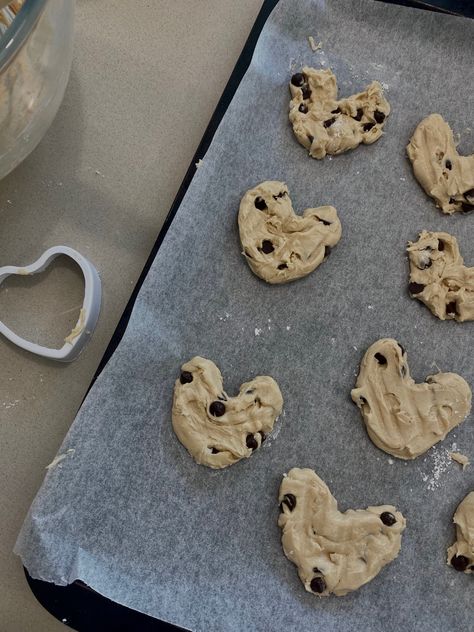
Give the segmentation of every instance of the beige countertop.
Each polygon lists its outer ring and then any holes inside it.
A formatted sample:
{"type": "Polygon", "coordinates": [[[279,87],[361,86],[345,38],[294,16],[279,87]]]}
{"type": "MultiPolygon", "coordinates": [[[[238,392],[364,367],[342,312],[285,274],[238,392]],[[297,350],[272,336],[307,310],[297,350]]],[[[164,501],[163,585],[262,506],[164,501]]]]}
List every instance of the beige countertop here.
{"type": "MultiPolygon", "coordinates": [[[[0,606],[2,632],[52,632],[63,628],[36,601],[27,586],[19,559],[11,551],[25,515],[44,477],[45,466],[51,462],[72,421],[145,262],[184,175],[261,6],[262,0],[173,0],[134,3],[117,0],[102,3],[78,0],[75,23],[75,50],[72,71],[64,101],[50,130],[33,154],[0,184],[0,266],[30,264],[48,247],[59,244],[70,245],[89,257],[99,270],[103,285],[103,308],[93,340],[79,359],[68,366],[35,357],[0,339],[0,571],[1,581],[0,606]]],[[[0,317],[24,334],[48,345],[63,339],[77,319],[82,296],[82,279],[75,267],[60,260],[40,277],[9,280],[0,291],[0,317]]]]}

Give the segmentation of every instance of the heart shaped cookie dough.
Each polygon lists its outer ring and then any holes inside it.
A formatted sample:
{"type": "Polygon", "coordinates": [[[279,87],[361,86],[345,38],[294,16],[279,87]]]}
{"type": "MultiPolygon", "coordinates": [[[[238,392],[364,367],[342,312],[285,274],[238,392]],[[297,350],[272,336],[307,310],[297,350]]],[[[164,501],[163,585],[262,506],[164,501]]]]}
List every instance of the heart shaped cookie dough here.
{"type": "Polygon", "coordinates": [[[390,105],[384,96],[381,84],[376,81],[372,82],[363,92],[338,100],[337,95],[338,89],[335,75],[329,69],[321,70],[305,67],[291,77],[290,88],[291,96],[289,116],[296,137],[313,158],[322,159],[328,154],[339,154],[356,147],[361,143],[371,144],[380,138],[385,121],[390,112],[390,105]]]}
{"type": "Polygon", "coordinates": [[[198,463],[217,469],[226,467],[252,455],[255,450],[261,446],[266,437],[272,430],[276,419],[282,410],[283,400],[279,387],[273,378],[266,376],[258,376],[249,382],[242,384],[239,393],[236,397],[230,397],[224,392],[221,373],[213,362],[198,356],[182,365],[181,375],[175,382],[172,415],[173,428],[179,440],[198,463]]]}
{"type": "Polygon", "coordinates": [[[307,275],[320,265],[328,256],[341,237],[341,225],[335,208],[331,206],[306,209],[302,216],[295,215],[287,187],[283,182],[273,181],[266,181],[246,192],[241,201],[238,220],[240,237],[244,255],[250,267],[255,274],[269,283],[276,284],[288,282],[307,275]]]}
{"type": "Polygon", "coordinates": [[[454,544],[448,548],[447,555],[447,563],[452,566],[455,570],[469,574],[474,572],[474,491],[467,495],[457,508],[452,521],[456,524],[456,540],[454,544]]]}
{"type": "Polygon", "coordinates": [[[471,410],[471,389],[462,377],[453,373],[440,373],[427,377],[424,383],[416,384],[410,376],[405,350],[393,339],[380,339],[369,347],[362,361],[355,388],[351,392],[351,397],[360,409],[370,438],[377,447],[394,456],[403,459],[412,459],[422,454],[438,442],[444,439],[450,430],[462,422],[471,410]]]}
{"type": "Polygon", "coordinates": [[[468,156],[460,156],[457,151],[453,136],[453,132],[447,122],[438,114],[431,114],[419,123],[407,147],[408,156],[412,164],[415,177],[427,194],[435,200],[437,206],[446,214],[451,214],[457,211],[474,211],[474,155],[468,156]]]}
{"type": "Polygon", "coordinates": [[[384,566],[396,558],[400,549],[402,533],[407,525],[404,516],[391,505],[373,506],[366,509],[339,511],[336,500],[325,483],[310,469],[293,468],[283,479],[280,487],[279,498],[281,512],[278,523],[282,530],[282,546],[286,557],[297,566],[299,576],[306,590],[321,596],[335,595],[342,596],[371,581],[384,566]]]}
{"type": "Polygon", "coordinates": [[[467,268],[460,253],[456,238],[447,233],[422,231],[417,242],[410,242],[407,249],[410,266],[410,280],[408,288],[411,296],[423,302],[435,316],[442,320],[454,319],[460,322],[474,319],[474,268],[467,268]]]}

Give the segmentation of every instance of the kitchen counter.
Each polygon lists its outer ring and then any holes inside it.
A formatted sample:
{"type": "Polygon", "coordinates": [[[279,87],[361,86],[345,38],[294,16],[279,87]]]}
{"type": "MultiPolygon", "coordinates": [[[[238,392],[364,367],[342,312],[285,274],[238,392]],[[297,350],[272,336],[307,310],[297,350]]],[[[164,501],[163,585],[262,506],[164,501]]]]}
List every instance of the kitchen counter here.
{"type": "MultiPolygon", "coordinates": [[[[89,258],[99,270],[103,285],[103,303],[99,322],[91,343],[76,362],[64,365],[30,355],[0,338],[0,500],[1,513],[0,570],[2,584],[0,607],[2,632],[53,632],[64,628],[38,604],[28,588],[19,559],[11,553],[22,521],[64,436],[72,422],[149,253],[180,184],[260,8],[262,0],[204,0],[200,2],[157,0],[133,5],[123,0],[95,3],[79,0],[76,9],[74,62],[64,101],[52,126],[34,153],[0,184],[0,265],[28,265],[50,246],[60,244],[72,246],[89,258]]],[[[75,266],[59,259],[42,277],[9,279],[0,290],[0,317],[23,334],[50,345],[61,342],[77,320],[82,297],[83,280],[75,266]]]]}

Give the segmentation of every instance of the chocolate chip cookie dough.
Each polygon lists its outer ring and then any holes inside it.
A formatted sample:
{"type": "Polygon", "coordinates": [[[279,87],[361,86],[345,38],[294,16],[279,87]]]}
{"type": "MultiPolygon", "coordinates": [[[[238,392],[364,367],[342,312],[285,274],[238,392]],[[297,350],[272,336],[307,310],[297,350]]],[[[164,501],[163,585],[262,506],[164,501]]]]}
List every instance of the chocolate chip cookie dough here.
{"type": "Polygon", "coordinates": [[[396,558],[400,549],[402,533],[407,525],[404,516],[389,504],[342,512],[338,510],[337,502],[324,482],[310,469],[293,468],[283,479],[280,487],[279,498],[281,512],[278,523],[282,530],[282,545],[286,557],[297,566],[299,576],[306,590],[321,596],[335,595],[341,596],[357,589],[372,580],[384,566],[396,558]]]}
{"type": "Polygon", "coordinates": [[[474,572],[474,491],[467,495],[457,508],[452,521],[456,524],[456,540],[454,544],[448,548],[447,555],[447,563],[452,566],[455,570],[469,574],[474,572]]]}
{"type": "Polygon", "coordinates": [[[309,151],[309,155],[320,160],[328,154],[339,154],[356,147],[361,143],[371,144],[380,138],[385,121],[390,112],[390,106],[383,94],[382,86],[375,80],[362,92],[343,99],[337,99],[337,84],[335,75],[328,69],[320,70],[304,67],[301,72],[292,75],[290,85],[291,96],[289,116],[296,138],[309,151]]]}
{"type": "Polygon", "coordinates": [[[269,283],[276,284],[288,282],[307,275],[320,265],[328,256],[341,237],[341,226],[335,207],[329,206],[306,209],[302,216],[295,215],[287,187],[283,182],[273,181],[265,181],[247,192],[243,197],[240,206],[238,222],[243,253],[250,267],[255,274],[269,283]]]}
{"type": "Polygon", "coordinates": [[[275,420],[282,411],[283,401],[279,387],[273,378],[266,376],[258,376],[249,382],[242,384],[239,393],[236,397],[229,397],[224,391],[221,373],[215,364],[209,360],[197,356],[182,365],[181,373],[175,384],[172,417],[173,428],[179,440],[198,463],[217,469],[226,467],[252,455],[255,450],[261,446],[267,435],[273,428],[275,420]]]}
{"type": "Polygon", "coordinates": [[[437,206],[446,214],[451,214],[457,211],[474,211],[474,155],[468,156],[460,156],[457,151],[453,136],[453,132],[447,122],[438,114],[431,114],[419,123],[407,147],[408,156],[412,164],[415,177],[427,194],[435,200],[437,206]]]}
{"type": "Polygon", "coordinates": [[[470,412],[471,404],[471,389],[462,377],[453,373],[439,373],[427,377],[424,383],[416,384],[410,376],[405,350],[393,339],[380,339],[368,348],[362,361],[355,388],[351,392],[351,397],[360,409],[370,438],[377,447],[394,456],[403,459],[412,459],[422,454],[435,444],[445,438],[449,431],[463,421],[470,412]]]}
{"type": "Polygon", "coordinates": [[[474,319],[474,268],[467,268],[460,253],[456,238],[447,233],[422,231],[417,242],[409,242],[407,250],[410,264],[410,280],[408,288],[412,298],[416,298],[425,304],[435,316],[442,320],[454,319],[460,322],[474,319]]]}

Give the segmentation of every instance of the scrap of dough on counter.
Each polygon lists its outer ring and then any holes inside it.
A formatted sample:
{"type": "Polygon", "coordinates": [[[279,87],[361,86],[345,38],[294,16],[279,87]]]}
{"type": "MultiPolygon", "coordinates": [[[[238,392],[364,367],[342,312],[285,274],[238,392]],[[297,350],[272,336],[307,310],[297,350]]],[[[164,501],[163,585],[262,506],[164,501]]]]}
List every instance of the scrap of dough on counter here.
{"type": "Polygon", "coordinates": [[[278,181],[265,181],[246,192],[241,201],[238,219],[240,238],[244,255],[252,271],[261,278],[271,284],[285,283],[307,275],[318,267],[328,256],[341,237],[341,224],[335,208],[330,206],[306,209],[301,216],[295,214],[286,184],[278,181]]]}
{"type": "Polygon", "coordinates": [[[427,194],[435,200],[437,206],[446,214],[451,214],[457,211],[474,211],[474,155],[462,156],[458,154],[451,129],[447,122],[438,114],[431,114],[419,123],[407,147],[408,156],[412,164],[415,177],[427,194]]]}
{"type": "Polygon", "coordinates": [[[289,117],[296,138],[308,151],[313,158],[322,159],[328,154],[336,155],[357,147],[360,143],[371,144],[380,138],[385,121],[390,112],[390,106],[383,94],[383,88],[379,82],[373,81],[363,92],[337,100],[337,84],[335,75],[328,69],[318,70],[305,66],[301,72],[292,75],[290,83],[291,96],[289,117]]]}
{"type": "Polygon", "coordinates": [[[469,574],[474,572],[474,491],[471,491],[458,506],[454,515],[453,520],[456,526],[456,540],[454,544],[448,548],[447,555],[447,563],[452,566],[455,570],[469,574]]]}
{"type": "Polygon", "coordinates": [[[436,317],[442,320],[454,319],[460,322],[474,320],[474,268],[465,267],[456,238],[445,232],[428,232],[424,230],[420,234],[417,242],[409,242],[407,249],[410,267],[409,291],[410,295],[424,303],[436,317]]]}
{"type": "Polygon", "coordinates": [[[465,455],[459,452],[453,451],[448,451],[450,458],[461,465],[462,465],[463,471],[470,463],[469,458],[465,455]]]}
{"type": "Polygon", "coordinates": [[[351,397],[361,411],[369,436],[375,445],[386,452],[401,459],[414,459],[445,438],[449,431],[462,422],[470,412],[472,395],[470,387],[462,377],[454,373],[439,373],[427,377],[425,382],[418,384],[411,378],[405,350],[393,339],[380,339],[369,347],[362,360],[356,386],[351,392],[351,397]]]}
{"type": "Polygon", "coordinates": [[[179,440],[198,463],[217,469],[226,467],[252,455],[255,450],[261,446],[266,437],[272,430],[276,419],[282,411],[283,400],[279,387],[273,378],[266,376],[258,376],[249,382],[242,384],[238,395],[230,398],[223,389],[223,381],[220,371],[214,363],[204,358],[197,356],[182,365],[180,377],[175,381],[172,415],[172,426],[179,440]]]}
{"type": "Polygon", "coordinates": [[[371,506],[364,510],[360,509],[340,512],[336,500],[325,483],[310,469],[293,468],[283,478],[279,491],[280,513],[278,523],[282,530],[282,546],[286,557],[297,566],[299,576],[306,590],[321,596],[335,595],[342,596],[359,588],[373,579],[384,566],[396,558],[400,549],[402,533],[406,525],[405,517],[391,505],[371,506]]]}

